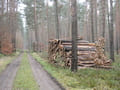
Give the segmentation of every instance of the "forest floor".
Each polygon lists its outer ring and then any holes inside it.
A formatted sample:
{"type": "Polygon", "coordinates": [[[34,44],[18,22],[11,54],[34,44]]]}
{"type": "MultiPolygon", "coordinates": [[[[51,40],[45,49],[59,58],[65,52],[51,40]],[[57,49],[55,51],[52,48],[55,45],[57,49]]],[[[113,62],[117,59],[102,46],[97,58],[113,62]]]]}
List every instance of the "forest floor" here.
{"type": "Polygon", "coordinates": [[[113,63],[112,67],[114,68],[112,69],[101,69],[89,68],[77,70],[79,71],[77,73],[73,73],[67,68],[65,68],[51,64],[49,62],[47,59],[47,55],[46,53],[42,53],[38,54],[34,53],[32,55],[44,68],[49,73],[61,83],[66,89],[67,90],[120,90],[120,55],[116,55],[115,63],[113,63]]]}

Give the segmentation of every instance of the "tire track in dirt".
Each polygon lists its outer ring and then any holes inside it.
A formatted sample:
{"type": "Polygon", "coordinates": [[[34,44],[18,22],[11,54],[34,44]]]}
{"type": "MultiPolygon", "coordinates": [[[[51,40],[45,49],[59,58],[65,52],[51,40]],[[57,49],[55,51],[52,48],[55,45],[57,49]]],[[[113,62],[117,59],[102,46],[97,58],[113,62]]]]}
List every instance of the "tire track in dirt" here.
{"type": "Polygon", "coordinates": [[[12,90],[12,87],[14,79],[16,75],[16,73],[20,65],[20,60],[21,62],[22,56],[24,54],[20,54],[22,55],[19,55],[16,59],[11,62],[13,63],[10,63],[7,67],[0,75],[0,90],[12,90]]]}
{"type": "Polygon", "coordinates": [[[34,75],[35,79],[37,82],[40,88],[40,90],[66,90],[61,86],[54,80],[52,80],[54,79],[50,77],[50,76],[43,68],[37,61],[32,58],[32,56],[28,55],[29,61],[34,75]]]}

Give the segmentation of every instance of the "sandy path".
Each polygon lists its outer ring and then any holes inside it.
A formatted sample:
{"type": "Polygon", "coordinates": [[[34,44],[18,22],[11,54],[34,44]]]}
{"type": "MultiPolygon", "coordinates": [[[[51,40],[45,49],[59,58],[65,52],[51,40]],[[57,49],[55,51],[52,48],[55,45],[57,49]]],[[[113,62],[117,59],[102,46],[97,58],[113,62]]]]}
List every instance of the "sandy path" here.
{"type": "Polygon", "coordinates": [[[19,56],[14,60],[13,60],[11,64],[9,64],[5,70],[6,71],[3,71],[0,75],[0,90],[12,90],[12,87],[14,79],[16,75],[16,73],[19,67],[22,56],[22,54],[19,56]]]}
{"type": "Polygon", "coordinates": [[[36,80],[40,88],[40,90],[63,90],[65,89],[61,87],[56,81],[52,79],[48,73],[44,70],[40,64],[29,55],[28,56],[29,60],[33,73],[36,80]]]}

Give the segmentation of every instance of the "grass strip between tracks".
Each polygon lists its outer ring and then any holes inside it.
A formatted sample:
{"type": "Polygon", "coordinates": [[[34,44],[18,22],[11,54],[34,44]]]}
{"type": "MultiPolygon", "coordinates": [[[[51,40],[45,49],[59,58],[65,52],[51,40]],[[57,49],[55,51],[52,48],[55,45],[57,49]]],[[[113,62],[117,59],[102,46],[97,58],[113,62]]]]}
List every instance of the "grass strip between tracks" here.
{"type": "Polygon", "coordinates": [[[38,85],[34,78],[31,68],[29,63],[27,54],[25,53],[23,56],[20,67],[18,71],[14,82],[13,89],[14,90],[39,90],[38,85]]]}

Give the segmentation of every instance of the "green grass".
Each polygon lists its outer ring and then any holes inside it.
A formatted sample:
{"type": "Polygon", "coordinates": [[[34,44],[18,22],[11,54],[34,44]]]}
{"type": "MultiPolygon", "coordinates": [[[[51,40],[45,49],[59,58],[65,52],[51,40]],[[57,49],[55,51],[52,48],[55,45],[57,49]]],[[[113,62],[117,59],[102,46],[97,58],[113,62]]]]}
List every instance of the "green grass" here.
{"type": "Polygon", "coordinates": [[[0,58],[4,57],[4,55],[0,53],[0,58]]]}
{"type": "Polygon", "coordinates": [[[38,55],[39,54],[34,53],[32,54],[34,58],[36,58],[37,61],[42,65],[43,65],[44,69],[46,70],[61,83],[62,83],[63,86],[68,90],[120,90],[120,68],[119,70],[120,66],[120,56],[116,56],[116,61],[117,62],[113,63],[114,69],[109,70],[99,69],[82,69],[77,72],[78,73],[73,73],[68,69],[63,68],[61,67],[57,67],[51,64],[49,64],[47,60],[45,60],[38,55]]]}
{"type": "Polygon", "coordinates": [[[0,60],[0,73],[5,69],[8,64],[12,62],[13,58],[14,57],[2,57],[0,60]]]}
{"type": "Polygon", "coordinates": [[[39,90],[38,87],[38,86],[34,78],[30,65],[28,59],[27,54],[24,54],[23,58],[22,59],[21,64],[16,76],[13,87],[14,89],[12,90],[16,89],[14,90],[18,89],[17,90],[19,89],[20,90],[39,90]]]}
{"type": "Polygon", "coordinates": [[[18,57],[19,52],[15,53],[11,54],[13,55],[6,56],[2,54],[0,54],[0,74],[6,67],[6,66],[12,62],[17,55],[18,57]]]}
{"type": "Polygon", "coordinates": [[[40,53],[39,54],[41,58],[48,59],[48,54],[45,50],[44,52],[40,53]]]}

